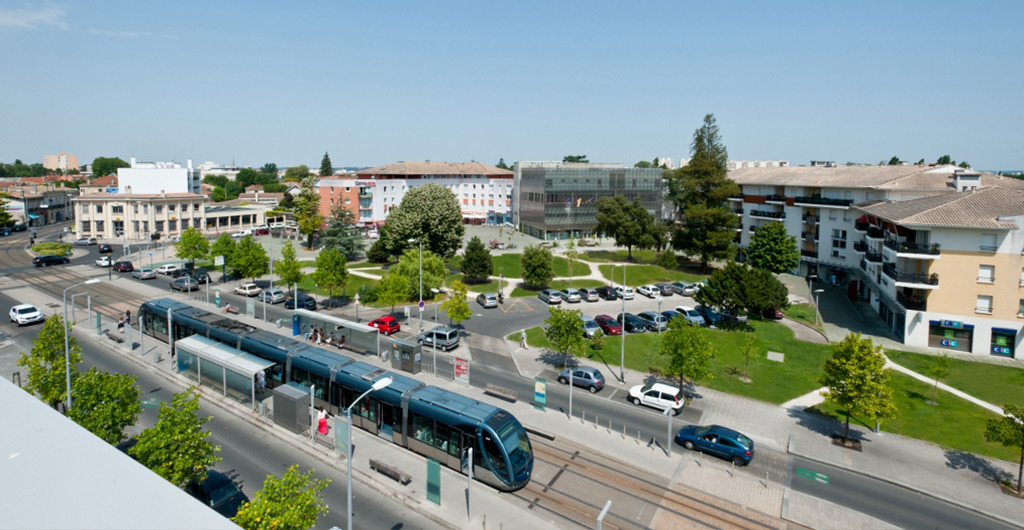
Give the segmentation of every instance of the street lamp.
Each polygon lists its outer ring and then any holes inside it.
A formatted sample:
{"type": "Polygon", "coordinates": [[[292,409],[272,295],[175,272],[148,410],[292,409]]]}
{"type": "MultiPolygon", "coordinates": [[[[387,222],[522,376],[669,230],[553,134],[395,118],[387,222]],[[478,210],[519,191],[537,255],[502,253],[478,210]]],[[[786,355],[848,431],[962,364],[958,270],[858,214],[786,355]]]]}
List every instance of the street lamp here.
{"type": "MultiPolygon", "coordinates": [[[[438,305],[437,295],[441,292],[436,288],[431,288],[431,290],[435,295],[435,309],[434,320],[435,328],[437,327],[438,305]]],[[[436,365],[436,337],[430,342],[432,342],[433,352],[433,371],[435,376],[437,376],[436,365]]]]}
{"type": "MultiPolygon", "coordinates": [[[[658,306],[658,314],[661,315],[661,306],[663,299],[663,297],[659,294],[656,298],[658,306]]],[[[661,331],[661,327],[659,323],[658,325],[658,335],[660,336],[661,331]]]]}
{"type": "Polygon", "coordinates": [[[63,290],[64,320],[64,340],[66,363],[66,378],[67,408],[69,412],[72,407],[71,383],[70,372],[70,359],[69,342],[68,338],[69,330],[67,318],[67,291],[79,286],[95,284],[101,281],[98,277],[89,280],[75,284],[63,290]]]}
{"type": "Polygon", "coordinates": [[[819,300],[820,302],[820,297],[818,293],[824,292],[824,289],[813,289],[814,299],[814,313],[815,317],[814,324],[817,325],[818,323],[818,316],[820,309],[819,300]]]}
{"type": "Polygon", "coordinates": [[[423,329],[423,291],[422,278],[423,280],[422,271],[422,237],[418,238],[412,238],[408,239],[408,243],[418,242],[419,246],[419,251],[418,255],[419,259],[419,302],[418,306],[419,316],[419,328],[421,332],[423,329]]]}
{"type": "Polygon", "coordinates": [[[348,468],[347,479],[347,526],[348,530],[352,530],[352,460],[353,454],[351,438],[352,424],[352,408],[362,399],[370,393],[385,388],[391,384],[393,380],[391,377],[385,377],[374,382],[371,388],[355,399],[346,410],[348,426],[347,431],[347,464],[348,468]]]}
{"type": "Polygon", "coordinates": [[[620,341],[621,345],[620,374],[620,379],[623,383],[625,382],[624,373],[624,351],[625,337],[627,333],[626,330],[625,304],[626,282],[626,267],[624,263],[622,266],[623,277],[622,288],[622,307],[621,311],[622,325],[621,339],[620,341]]]}

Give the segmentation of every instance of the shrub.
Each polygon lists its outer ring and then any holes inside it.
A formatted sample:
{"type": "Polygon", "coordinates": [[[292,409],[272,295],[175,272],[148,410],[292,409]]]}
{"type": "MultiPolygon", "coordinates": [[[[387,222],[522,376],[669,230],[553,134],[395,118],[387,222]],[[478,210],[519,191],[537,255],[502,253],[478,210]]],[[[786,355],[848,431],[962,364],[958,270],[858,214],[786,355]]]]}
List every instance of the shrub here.
{"type": "Polygon", "coordinates": [[[387,263],[391,257],[383,244],[381,239],[377,239],[370,247],[366,254],[368,262],[379,263],[387,263]]]}
{"type": "Polygon", "coordinates": [[[602,350],[604,346],[604,339],[605,337],[602,331],[598,329],[591,338],[590,343],[591,348],[598,351],[602,350]]]}
{"type": "Polygon", "coordinates": [[[678,262],[676,257],[674,253],[668,250],[664,250],[658,258],[657,265],[670,270],[674,269],[678,266],[678,262]]]}
{"type": "Polygon", "coordinates": [[[54,242],[46,242],[44,243],[39,243],[32,246],[32,251],[38,255],[55,255],[62,256],[67,254],[74,247],[71,244],[54,242]]]}
{"type": "Polygon", "coordinates": [[[376,302],[378,298],[378,287],[374,284],[363,284],[358,291],[358,294],[361,302],[365,304],[376,302]]]}

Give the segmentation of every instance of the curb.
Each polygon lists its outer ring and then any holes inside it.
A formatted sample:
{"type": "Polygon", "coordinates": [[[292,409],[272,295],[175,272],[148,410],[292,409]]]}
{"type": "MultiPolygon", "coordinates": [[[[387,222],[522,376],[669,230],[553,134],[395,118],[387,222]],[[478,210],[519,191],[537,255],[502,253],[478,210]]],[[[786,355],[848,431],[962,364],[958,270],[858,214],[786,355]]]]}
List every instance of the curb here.
{"type": "Polygon", "coordinates": [[[820,335],[824,338],[827,344],[831,344],[831,342],[827,336],[823,331],[817,329],[812,326],[800,321],[788,318],[789,317],[783,317],[783,319],[805,327],[811,330],[820,335]]]}

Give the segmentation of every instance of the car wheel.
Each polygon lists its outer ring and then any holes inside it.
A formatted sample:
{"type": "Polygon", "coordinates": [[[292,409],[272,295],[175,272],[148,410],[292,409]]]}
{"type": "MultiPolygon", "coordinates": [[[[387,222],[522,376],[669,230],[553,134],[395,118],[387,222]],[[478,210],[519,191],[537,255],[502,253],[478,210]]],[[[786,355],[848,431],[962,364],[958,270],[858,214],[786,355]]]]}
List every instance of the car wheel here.
{"type": "Polygon", "coordinates": [[[596,393],[598,390],[596,386],[591,386],[587,389],[591,392],[589,393],[596,393]]]}
{"type": "Polygon", "coordinates": [[[694,450],[694,445],[692,441],[690,440],[686,440],[683,442],[683,446],[688,450],[694,450]]]}
{"type": "Polygon", "coordinates": [[[418,339],[417,342],[418,344],[423,345],[424,345],[424,340],[420,339],[418,339]]]}
{"type": "Polygon", "coordinates": [[[631,403],[638,406],[642,403],[641,402],[638,398],[634,397],[630,397],[629,399],[631,403]]]}
{"type": "Polygon", "coordinates": [[[566,378],[564,377],[560,377],[559,376],[558,381],[560,384],[567,384],[568,382],[566,378]]]}
{"type": "Polygon", "coordinates": [[[732,463],[736,466],[741,466],[745,465],[742,459],[738,456],[733,456],[732,459],[732,463]]]}

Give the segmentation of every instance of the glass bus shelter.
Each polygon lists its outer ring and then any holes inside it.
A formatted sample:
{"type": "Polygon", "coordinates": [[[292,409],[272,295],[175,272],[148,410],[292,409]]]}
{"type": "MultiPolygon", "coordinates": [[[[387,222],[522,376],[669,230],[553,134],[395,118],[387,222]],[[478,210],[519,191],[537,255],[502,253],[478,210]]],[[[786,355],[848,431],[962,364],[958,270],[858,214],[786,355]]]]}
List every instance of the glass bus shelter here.
{"type": "Polygon", "coordinates": [[[199,335],[192,336],[175,341],[178,373],[200,386],[219,392],[223,395],[255,410],[256,406],[256,374],[275,365],[275,363],[199,335]]]}

